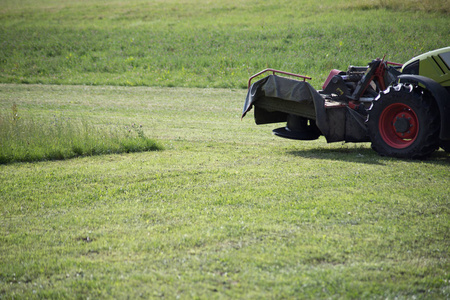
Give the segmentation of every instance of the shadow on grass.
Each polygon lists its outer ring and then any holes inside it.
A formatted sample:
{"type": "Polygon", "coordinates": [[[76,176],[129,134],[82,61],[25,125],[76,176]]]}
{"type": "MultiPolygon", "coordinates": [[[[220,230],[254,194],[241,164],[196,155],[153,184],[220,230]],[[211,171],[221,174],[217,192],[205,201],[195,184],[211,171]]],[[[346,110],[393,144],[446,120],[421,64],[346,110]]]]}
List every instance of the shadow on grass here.
{"type": "Polygon", "coordinates": [[[288,154],[305,158],[323,159],[362,163],[378,165],[385,165],[385,161],[392,159],[378,156],[373,150],[361,148],[357,149],[339,148],[314,148],[312,149],[296,150],[292,150],[287,152],[288,154]]]}
{"type": "Polygon", "coordinates": [[[431,157],[426,160],[422,161],[425,163],[435,164],[450,165],[450,153],[446,153],[445,151],[441,150],[434,152],[431,156],[431,157]]]}
{"type": "Polygon", "coordinates": [[[450,154],[443,151],[435,151],[430,157],[425,160],[413,160],[379,156],[376,152],[368,148],[334,148],[330,149],[324,148],[313,148],[315,149],[295,150],[287,151],[287,154],[307,158],[324,159],[342,161],[353,162],[376,165],[385,165],[394,160],[400,160],[415,163],[425,163],[439,165],[445,165],[450,164],[450,154]]]}

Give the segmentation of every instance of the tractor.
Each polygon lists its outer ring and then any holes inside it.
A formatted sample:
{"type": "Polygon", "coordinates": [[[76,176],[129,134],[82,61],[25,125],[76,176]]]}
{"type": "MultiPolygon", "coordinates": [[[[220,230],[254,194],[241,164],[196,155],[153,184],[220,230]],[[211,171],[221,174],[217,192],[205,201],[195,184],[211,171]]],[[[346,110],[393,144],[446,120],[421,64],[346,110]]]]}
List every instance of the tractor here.
{"type": "Polygon", "coordinates": [[[255,124],[264,124],[285,122],[286,126],[272,130],[274,134],[280,137],[301,140],[314,140],[323,135],[328,143],[337,142],[371,142],[371,146],[379,155],[410,159],[425,159],[441,146],[446,152],[450,152],[450,46],[425,53],[414,58],[403,64],[386,61],[385,59],[374,59],[366,66],[349,66],[347,71],[332,69],[321,90],[314,89],[309,83],[310,77],[273,69],[266,69],[250,77],[248,81],[248,90],[242,114],[242,118],[254,107],[255,124]],[[253,79],[265,73],[270,74],[253,83],[253,79]]]}

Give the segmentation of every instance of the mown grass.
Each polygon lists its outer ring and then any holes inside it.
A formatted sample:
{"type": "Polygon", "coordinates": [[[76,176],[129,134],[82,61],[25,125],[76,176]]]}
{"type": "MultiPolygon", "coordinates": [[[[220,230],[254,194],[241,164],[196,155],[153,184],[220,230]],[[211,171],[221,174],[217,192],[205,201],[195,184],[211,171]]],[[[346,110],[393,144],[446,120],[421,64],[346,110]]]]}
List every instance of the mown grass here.
{"type": "Polygon", "coordinates": [[[386,56],[391,61],[404,62],[421,53],[449,45],[449,35],[448,0],[430,1],[359,1],[327,0],[319,2],[310,0],[284,1],[210,1],[198,0],[181,2],[177,0],[144,2],[140,1],[58,1],[41,0],[33,2],[19,1],[3,1],[0,11],[0,82],[7,83],[83,84],[100,85],[214,87],[246,87],[246,80],[250,75],[268,67],[299,73],[313,77],[312,85],[319,88],[332,68],[346,69],[350,65],[365,65],[374,58],[386,56]],[[429,8],[432,13],[424,13],[423,7],[429,8]]]}
{"type": "Polygon", "coordinates": [[[161,146],[155,141],[145,136],[141,125],[133,123],[129,126],[119,128],[110,126],[102,128],[95,127],[92,122],[68,118],[62,115],[49,115],[44,119],[37,120],[20,112],[18,106],[14,103],[11,107],[10,113],[0,113],[0,163],[25,162],[74,158],[80,156],[145,151],[162,150],[161,146]]]}
{"type": "Polygon", "coordinates": [[[199,298],[204,299],[241,298],[362,299],[447,299],[450,293],[449,276],[449,155],[439,149],[428,161],[411,161],[380,157],[366,144],[327,144],[324,139],[308,142],[280,139],[270,134],[273,125],[255,126],[252,118],[239,119],[245,90],[215,89],[17,85],[1,85],[0,109],[10,109],[13,100],[24,112],[32,112],[37,117],[52,111],[67,116],[82,115],[101,127],[110,122],[121,125],[140,119],[145,134],[149,133],[163,144],[165,151],[83,157],[68,160],[0,165],[0,297],[5,299],[20,298],[199,298]]]}
{"type": "Polygon", "coordinates": [[[248,76],[267,66],[314,76],[313,85],[320,87],[330,68],[345,68],[349,64],[366,64],[370,59],[388,54],[387,59],[402,62],[422,52],[449,45],[448,11],[395,7],[387,1],[201,1],[110,1],[2,0],[0,11],[0,81],[4,83],[54,83],[74,86],[0,84],[0,110],[5,114],[15,102],[24,119],[38,121],[62,115],[77,127],[83,119],[94,128],[123,128],[137,121],[143,125],[142,133],[158,140],[166,150],[81,157],[68,160],[0,164],[0,299],[81,299],[142,298],[221,299],[225,298],[376,299],[446,299],[450,298],[449,271],[449,155],[439,149],[428,161],[411,161],[380,157],[366,144],[326,144],[325,140],[302,142],[279,139],[269,133],[276,125],[255,126],[251,117],[239,120],[248,76]],[[178,87],[232,87],[237,89],[195,89],[178,87]],[[89,86],[100,85],[147,85],[156,87],[89,86]]]}

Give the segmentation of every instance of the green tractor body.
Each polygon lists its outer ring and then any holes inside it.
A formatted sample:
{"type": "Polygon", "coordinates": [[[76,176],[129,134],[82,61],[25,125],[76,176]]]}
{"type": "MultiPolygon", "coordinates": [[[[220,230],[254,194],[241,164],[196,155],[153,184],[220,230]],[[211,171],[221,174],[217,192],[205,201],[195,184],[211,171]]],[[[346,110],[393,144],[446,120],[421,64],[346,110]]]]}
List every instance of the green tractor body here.
{"type": "Polygon", "coordinates": [[[450,87],[450,47],[448,47],[425,53],[414,58],[405,63],[402,69],[402,74],[406,74],[419,75],[429,78],[433,80],[439,84],[444,87],[450,87]]]}

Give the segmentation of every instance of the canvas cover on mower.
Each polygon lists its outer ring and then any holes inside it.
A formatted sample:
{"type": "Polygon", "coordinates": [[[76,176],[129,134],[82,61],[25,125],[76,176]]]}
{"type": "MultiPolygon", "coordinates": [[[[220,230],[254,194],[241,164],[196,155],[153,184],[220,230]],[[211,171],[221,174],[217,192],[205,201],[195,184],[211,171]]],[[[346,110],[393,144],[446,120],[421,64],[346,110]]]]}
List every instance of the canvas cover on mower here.
{"type": "Polygon", "coordinates": [[[328,142],[346,141],[347,142],[358,142],[369,141],[367,130],[365,123],[365,117],[342,103],[333,103],[328,101],[306,81],[300,81],[284,77],[274,75],[270,75],[252,84],[248,91],[243,109],[242,118],[254,107],[254,116],[256,125],[263,124],[283,122],[287,122],[289,116],[292,115],[302,117],[314,121],[321,134],[325,136],[328,142]]]}

